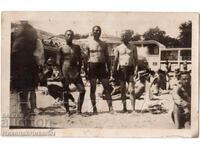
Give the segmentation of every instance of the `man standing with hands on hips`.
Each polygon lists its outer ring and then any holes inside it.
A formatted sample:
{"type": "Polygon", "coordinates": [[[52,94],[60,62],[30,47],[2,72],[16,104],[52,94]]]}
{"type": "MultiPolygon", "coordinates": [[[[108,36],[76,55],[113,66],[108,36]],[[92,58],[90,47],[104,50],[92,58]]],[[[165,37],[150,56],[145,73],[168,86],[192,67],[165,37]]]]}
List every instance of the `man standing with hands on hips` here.
{"type": "Polygon", "coordinates": [[[130,30],[125,30],[121,32],[121,38],[122,44],[118,46],[114,49],[115,60],[114,61],[114,68],[113,73],[114,75],[118,72],[119,75],[121,92],[123,107],[123,112],[127,112],[126,99],[126,83],[128,83],[130,95],[131,105],[132,105],[133,113],[135,112],[135,86],[134,79],[137,74],[138,68],[138,59],[137,50],[135,46],[133,44],[129,43],[131,39],[132,35],[133,34],[128,31],[130,30]]]}

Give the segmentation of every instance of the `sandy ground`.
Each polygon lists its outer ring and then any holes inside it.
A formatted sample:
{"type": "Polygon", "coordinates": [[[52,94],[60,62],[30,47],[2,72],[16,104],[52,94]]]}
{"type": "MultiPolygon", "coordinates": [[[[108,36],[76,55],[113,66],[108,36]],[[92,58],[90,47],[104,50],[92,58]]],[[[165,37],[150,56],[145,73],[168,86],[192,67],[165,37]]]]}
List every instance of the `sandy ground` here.
{"type": "MultiPolygon", "coordinates": [[[[113,107],[116,112],[113,114],[108,113],[108,107],[106,101],[98,96],[102,91],[102,87],[99,85],[96,92],[97,98],[97,103],[98,115],[92,115],[92,109],[91,102],[89,96],[89,86],[86,86],[86,94],[82,109],[83,115],[76,115],[75,113],[75,109],[71,108],[71,110],[74,114],[70,116],[70,117],[66,115],[64,105],[55,105],[55,100],[51,96],[43,94],[43,90],[40,88],[37,92],[37,106],[41,112],[35,116],[31,116],[31,125],[32,127],[69,128],[138,128],[173,129],[174,125],[171,119],[171,114],[173,103],[172,99],[170,94],[164,94],[158,97],[160,99],[153,100],[148,103],[145,103],[144,99],[136,100],[136,107],[137,113],[133,114],[131,112],[131,105],[130,100],[127,100],[127,107],[129,111],[128,113],[121,113],[122,108],[122,104],[121,100],[113,100],[113,107]],[[148,109],[148,105],[152,105],[158,104],[162,107],[159,109],[156,107],[155,111],[152,111],[152,109],[148,109]]],[[[15,95],[11,94],[11,109],[15,108],[16,111],[16,99],[17,99],[15,95]]],[[[12,126],[16,126],[21,124],[15,121],[11,121],[12,126]]],[[[78,92],[74,92],[72,93],[77,101],[78,92]]]]}

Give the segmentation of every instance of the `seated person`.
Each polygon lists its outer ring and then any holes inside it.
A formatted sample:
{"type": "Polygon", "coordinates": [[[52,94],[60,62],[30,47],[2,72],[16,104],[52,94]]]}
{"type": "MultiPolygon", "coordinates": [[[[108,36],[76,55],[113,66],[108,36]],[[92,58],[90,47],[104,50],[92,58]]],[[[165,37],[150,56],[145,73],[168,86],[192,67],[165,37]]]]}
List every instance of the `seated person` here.
{"type": "Polygon", "coordinates": [[[175,126],[178,130],[179,129],[190,126],[190,122],[191,122],[190,118],[191,108],[191,78],[189,73],[187,72],[181,72],[180,77],[180,81],[173,89],[172,95],[174,102],[174,106],[172,114],[172,118],[175,124],[175,126]]]}
{"type": "Polygon", "coordinates": [[[138,74],[138,78],[136,79],[135,88],[135,99],[139,99],[143,94],[145,92],[146,82],[148,79],[149,74],[148,73],[146,70],[141,70],[143,71],[139,71],[138,74]]]}

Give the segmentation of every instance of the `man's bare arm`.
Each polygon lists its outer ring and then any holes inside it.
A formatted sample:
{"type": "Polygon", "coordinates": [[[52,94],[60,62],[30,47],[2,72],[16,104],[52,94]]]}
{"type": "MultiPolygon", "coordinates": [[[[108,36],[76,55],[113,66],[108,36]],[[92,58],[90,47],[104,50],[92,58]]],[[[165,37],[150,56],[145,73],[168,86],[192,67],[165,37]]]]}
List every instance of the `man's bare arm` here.
{"type": "Polygon", "coordinates": [[[135,57],[134,55],[135,61],[135,70],[134,74],[136,75],[138,72],[138,56],[137,49],[134,45],[134,50],[135,52],[134,53],[135,57]]]}
{"type": "Polygon", "coordinates": [[[78,47],[78,62],[79,66],[78,70],[79,68],[79,73],[81,73],[82,62],[83,60],[81,52],[81,49],[79,45],[78,47]]]}
{"type": "Polygon", "coordinates": [[[119,53],[117,49],[114,49],[114,63],[113,72],[116,72],[117,70],[118,65],[119,61],[119,53]]]}
{"type": "Polygon", "coordinates": [[[183,99],[180,97],[179,92],[179,88],[177,85],[173,90],[172,95],[174,102],[178,105],[183,107],[187,105],[189,103],[187,102],[183,99]]]}
{"type": "Polygon", "coordinates": [[[104,50],[105,58],[108,71],[110,74],[111,68],[111,63],[109,55],[108,48],[107,44],[105,42],[104,50]]]}
{"type": "Polygon", "coordinates": [[[83,60],[84,65],[84,69],[86,76],[87,79],[89,72],[88,70],[90,69],[88,69],[89,65],[88,67],[89,54],[90,55],[89,51],[89,47],[87,46],[83,49],[85,50],[83,60]]]}
{"type": "Polygon", "coordinates": [[[60,48],[58,53],[57,54],[56,62],[59,66],[60,72],[62,69],[61,70],[63,62],[63,57],[62,48],[60,48]]]}

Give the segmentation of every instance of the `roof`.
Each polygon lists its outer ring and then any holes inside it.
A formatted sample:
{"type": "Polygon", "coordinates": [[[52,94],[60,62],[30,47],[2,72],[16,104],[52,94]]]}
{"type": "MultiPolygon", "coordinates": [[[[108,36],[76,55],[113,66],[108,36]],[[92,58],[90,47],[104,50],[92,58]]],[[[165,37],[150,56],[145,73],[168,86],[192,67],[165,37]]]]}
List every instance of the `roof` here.
{"type": "Polygon", "coordinates": [[[153,40],[146,40],[144,41],[133,41],[130,43],[137,44],[135,45],[140,44],[155,44],[159,46],[160,48],[165,49],[166,48],[165,45],[164,45],[157,41],[153,40]]]}

